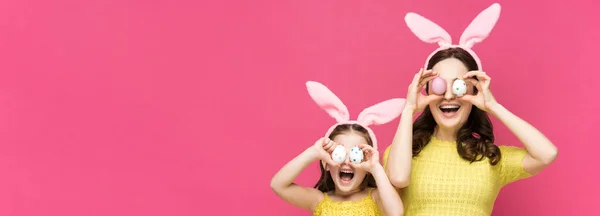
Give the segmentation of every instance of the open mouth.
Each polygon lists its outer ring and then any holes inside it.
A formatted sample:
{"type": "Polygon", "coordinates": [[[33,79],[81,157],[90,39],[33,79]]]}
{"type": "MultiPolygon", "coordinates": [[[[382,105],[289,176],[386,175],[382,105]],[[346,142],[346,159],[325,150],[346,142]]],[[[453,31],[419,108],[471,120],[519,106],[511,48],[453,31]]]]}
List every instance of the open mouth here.
{"type": "Polygon", "coordinates": [[[443,105],[439,107],[442,112],[444,113],[451,114],[456,112],[460,109],[460,105],[456,105],[452,104],[453,105],[443,105]]]}
{"type": "Polygon", "coordinates": [[[354,175],[353,171],[351,170],[340,170],[339,174],[340,180],[343,182],[341,183],[348,184],[353,179],[354,175]]]}

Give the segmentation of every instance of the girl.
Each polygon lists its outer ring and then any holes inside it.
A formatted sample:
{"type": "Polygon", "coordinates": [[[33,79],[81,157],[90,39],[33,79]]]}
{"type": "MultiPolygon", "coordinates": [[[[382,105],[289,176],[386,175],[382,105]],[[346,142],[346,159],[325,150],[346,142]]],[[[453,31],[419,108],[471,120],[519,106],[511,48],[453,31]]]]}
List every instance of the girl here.
{"type": "MultiPolygon", "coordinates": [[[[333,125],[326,134],[325,138],[320,138],[310,147],[284,166],[273,178],[271,182],[271,188],[280,198],[293,205],[311,211],[315,215],[403,215],[403,207],[399,196],[387,177],[383,168],[379,162],[379,154],[377,150],[377,144],[374,134],[368,126],[375,124],[384,124],[398,117],[404,104],[404,99],[393,99],[385,101],[366,109],[361,113],[356,121],[350,121],[348,111],[344,104],[326,87],[316,82],[306,82],[309,93],[315,102],[337,120],[337,124],[333,125]],[[303,187],[292,182],[302,170],[318,159],[320,162],[321,176],[314,188],[303,187]],[[349,150],[353,147],[359,147],[364,154],[364,161],[350,162],[349,157],[338,157],[344,159],[341,163],[334,162],[331,155],[334,149],[343,147],[347,156],[351,154],[349,150]]],[[[341,153],[337,149],[335,154],[341,153]]]]}
{"type": "Polygon", "coordinates": [[[418,15],[410,13],[406,16],[406,23],[420,39],[442,45],[426,60],[425,71],[421,70],[415,77],[409,88],[406,105],[391,147],[387,149],[384,155],[384,164],[392,182],[398,188],[402,188],[401,193],[406,206],[406,215],[454,215],[477,216],[491,215],[495,200],[502,187],[512,182],[535,175],[553,162],[557,156],[557,149],[542,133],[526,122],[513,114],[495,100],[490,90],[490,78],[486,73],[481,71],[481,64],[475,53],[470,49],[474,43],[479,42],[485,38],[494,25],[499,15],[500,9],[499,4],[494,4],[480,14],[464,32],[459,45],[453,45],[448,34],[434,23],[418,15]],[[522,142],[526,148],[495,145],[492,124],[487,114],[493,115],[507,126],[522,142]],[[416,120],[412,123],[413,115],[418,112],[422,112],[416,120]],[[428,95],[423,95],[418,92],[424,87],[428,95]]]}

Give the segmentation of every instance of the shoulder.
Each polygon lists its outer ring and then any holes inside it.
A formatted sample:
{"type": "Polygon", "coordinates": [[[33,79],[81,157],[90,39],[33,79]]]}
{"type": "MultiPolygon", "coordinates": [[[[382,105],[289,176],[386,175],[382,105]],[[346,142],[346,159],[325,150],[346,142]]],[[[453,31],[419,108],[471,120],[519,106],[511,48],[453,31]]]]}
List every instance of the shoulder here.
{"type": "Polygon", "coordinates": [[[503,145],[499,145],[498,147],[500,150],[502,158],[510,158],[514,156],[525,156],[525,155],[527,152],[525,148],[520,147],[503,145]]]}
{"type": "Polygon", "coordinates": [[[513,151],[524,150],[524,148],[514,146],[502,145],[497,145],[501,151],[513,151]]]}
{"type": "Polygon", "coordinates": [[[317,197],[316,201],[312,207],[311,205],[311,212],[315,213],[323,208],[325,204],[328,199],[329,195],[326,193],[321,192],[319,196],[318,194],[317,197]]]}
{"type": "Polygon", "coordinates": [[[391,145],[387,147],[386,147],[384,151],[384,158],[388,156],[392,146],[391,145]]]}
{"type": "Polygon", "coordinates": [[[315,206],[321,203],[326,200],[329,196],[328,193],[322,192],[318,190],[314,189],[316,190],[315,194],[316,198],[315,206]]]}
{"type": "Polygon", "coordinates": [[[386,147],[383,154],[382,164],[384,168],[387,168],[387,163],[389,155],[389,153],[391,149],[391,145],[387,147],[386,147]]]}
{"type": "Polygon", "coordinates": [[[372,199],[376,201],[379,200],[379,193],[378,188],[367,188],[368,191],[369,189],[368,196],[372,199]]]}
{"type": "Polygon", "coordinates": [[[527,151],[525,148],[513,146],[501,145],[503,146],[498,146],[499,149],[501,154],[500,163],[505,165],[508,164],[512,163],[516,164],[518,163],[520,164],[527,153],[527,151]]]}
{"type": "Polygon", "coordinates": [[[527,154],[527,150],[524,148],[512,146],[497,146],[500,148],[501,156],[500,160],[498,164],[499,165],[497,171],[499,171],[499,174],[502,186],[506,185],[512,182],[532,176],[525,170],[523,162],[527,154]]]}

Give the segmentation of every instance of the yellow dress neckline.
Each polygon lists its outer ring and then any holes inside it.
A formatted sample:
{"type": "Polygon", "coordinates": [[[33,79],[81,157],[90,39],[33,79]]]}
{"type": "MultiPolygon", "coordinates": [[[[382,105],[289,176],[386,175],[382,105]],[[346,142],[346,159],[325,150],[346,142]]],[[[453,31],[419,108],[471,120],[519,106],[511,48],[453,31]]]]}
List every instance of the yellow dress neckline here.
{"type": "Polygon", "coordinates": [[[448,145],[455,145],[456,143],[456,141],[446,141],[439,139],[435,136],[432,135],[431,137],[431,141],[430,142],[432,143],[448,145]]]}
{"type": "Polygon", "coordinates": [[[369,188],[367,195],[357,200],[335,201],[330,198],[329,194],[325,193],[323,199],[316,207],[313,213],[314,216],[326,216],[345,215],[378,216],[382,215],[379,209],[377,204],[371,195],[374,188],[369,188]]]}

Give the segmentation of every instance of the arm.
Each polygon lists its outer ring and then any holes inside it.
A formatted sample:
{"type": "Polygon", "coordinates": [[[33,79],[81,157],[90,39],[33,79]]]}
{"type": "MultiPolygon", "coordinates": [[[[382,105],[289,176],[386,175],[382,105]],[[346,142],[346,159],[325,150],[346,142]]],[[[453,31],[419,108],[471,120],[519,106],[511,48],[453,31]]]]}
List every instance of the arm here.
{"type": "Polygon", "coordinates": [[[375,190],[373,195],[379,207],[385,215],[398,216],[403,215],[404,211],[403,204],[401,199],[398,193],[394,187],[390,182],[382,166],[378,165],[373,169],[371,173],[376,181],[377,189],[375,190]]]}
{"type": "Polygon", "coordinates": [[[522,162],[524,170],[533,176],[538,173],[553,162],[557,158],[558,152],[557,147],[539,131],[534,127],[522,119],[512,113],[500,104],[496,103],[490,107],[490,113],[493,115],[506,125],[513,134],[522,142],[528,152],[522,162]]]}
{"type": "Polygon", "coordinates": [[[312,211],[313,211],[318,203],[322,200],[324,196],[322,192],[314,188],[302,187],[292,182],[306,167],[319,158],[318,152],[311,147],[306,150],[289,162],[275,174],[270,185],[273,191],[281,198],[285,201],[295,206],[312,211]]]}
{"type": "Polygon", "coordinates": [[[469,80],[479,91],[476,95],[465,95],[459,98],[470,102],[474,105],[483,110],[492,114],[507,126],[517,137],[524,145],[527,152],[522,161],[523,169],[530,174],[534,175],[538,173],[550,164],[556,159],[558,153],[557,149],[542,133],[532,126],[506,109],[495,100],[490,90],[491,78],[485,72],[479,71],[470,71],[462,77],[469,80]],[[478,79],[471,79],[475,77],[478,79]]]}
{"type": "Polygon", "coordinates": [[[413,120],[414,114],[423,110],[427,107],[430,102],[442,99],[444,96],[433,94],[424,95],[419,92],[427,83],[440,75],[437,72],[429,70],[425,72],[422,68],[414,77],[412,82],[409,86],[405,107],[402,113],[398,128],[391,145],[387,161],[384,162],[386,171],[389,176],[392,183],[396,188],[403,188],[409,185],[411,176],[412,158],[413,120]]]}
{"type": "Polygon", "coordinates": [[[391,183],[397,188],[403,188],[409,185],[410,179],[412,163],[412,141],[413,129],[412,131],[413,124],[412,120],[414,114],[414,110],[408,107],[403,110],[403,112],[397,129],[391,145],[389,155],[386,162],[386,171],[390,178],[391,183]]]}

